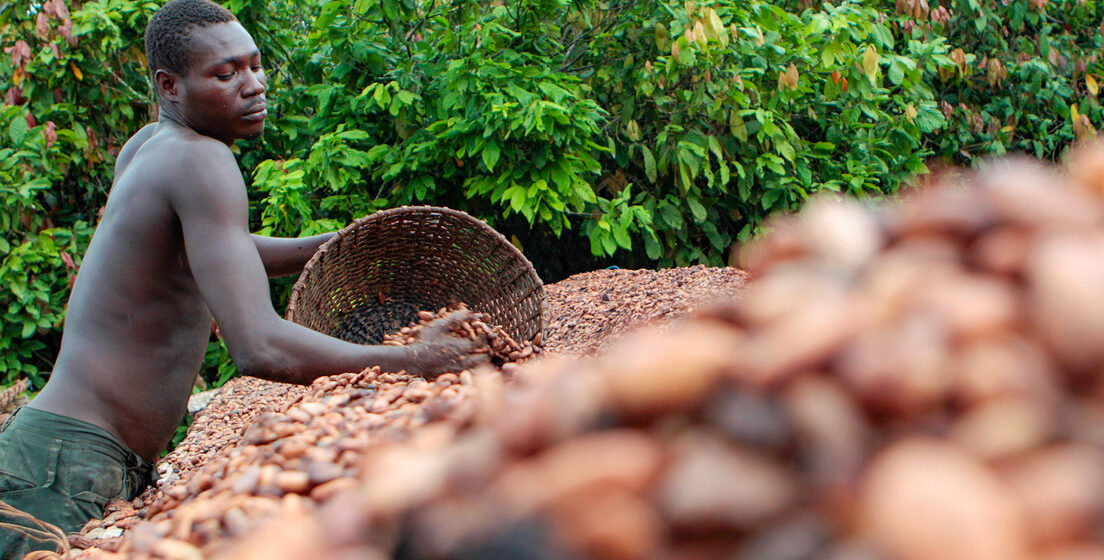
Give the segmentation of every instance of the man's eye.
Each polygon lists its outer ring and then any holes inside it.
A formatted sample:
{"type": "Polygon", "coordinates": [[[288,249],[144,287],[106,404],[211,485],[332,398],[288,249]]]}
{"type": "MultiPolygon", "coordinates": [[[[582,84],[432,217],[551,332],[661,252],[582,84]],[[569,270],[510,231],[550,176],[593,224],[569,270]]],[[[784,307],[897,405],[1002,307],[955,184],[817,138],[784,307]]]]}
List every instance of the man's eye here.
{"type": "Polygon", "coordinates": [[[230,80],[234,75],[234,73],[229,73],[225,74],[220,74],[216,76],[219,80],[226,81],[230,80]]]}

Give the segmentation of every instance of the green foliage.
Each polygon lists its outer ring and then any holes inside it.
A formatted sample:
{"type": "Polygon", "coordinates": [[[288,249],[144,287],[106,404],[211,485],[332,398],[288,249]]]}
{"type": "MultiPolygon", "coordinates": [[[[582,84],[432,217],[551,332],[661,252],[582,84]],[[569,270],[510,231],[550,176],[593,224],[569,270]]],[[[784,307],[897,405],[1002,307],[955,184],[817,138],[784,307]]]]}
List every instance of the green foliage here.
{"type": "Polygon", "coordinates": [[[1009,152],[1021,152],[1045,159],[1057,160],[1072,141],[1095,139],[1097,127],[1104,123],[1104,115],[1099,102],[1097,81],[1104,77],[1104,66],[1099,55],[1104,44],[1101,25],[1104,9],[1098,0],[1025,0],[1003,3],[984,3],[977,0],[955,0],[945,3],[946,14],[933,19],[933,12],[919,18],[902,14],[896,18],[914,41],[935,34],[945,37],[956,66],[925,79],[936,89],[942,112],[952,122],[946,134],[933,137],[926,142],[937,154],[958,162],[968,162],[978,157],[1009,152]]]}
{"type": "MultiPolygon", "coordinates": [[[[610,61],[590,78],[597,98],[613,113],[607,140],[615,149],[604,165],[613,173],[611,188],[621,182],[640,187],[633,201],[641,206],[635,220],[625,220],[626,212],[602,212],[607,217],[635,224],[644,237],[647,255],[662,265],[698,263],[722,264],[732,242],[749,238],[766,215],[795,209],[816,190],[845,191],[859,196],[892,192],[903,179],[925,169],[921,138],[944,125],[930,90],[922,81],[923,72],[947,63],[944,43],[899,42],[875,10],[853,2],[795,14],[766,3],[688,2],[684,4],[630,3],[619,13],[593,11],[600,32],[591,32],[586,13],[574,33],[588,42],[579,64],[594,66],[603,60],[610,61]]],[[[603,218],[586,232],[603,240],[601,248],[610,254],[616,248],[602,237],[603,218]]]]}
{"type": "Polygon", "coordinates": [[[151,114],[144,74],[140,35],[155,3],[112,0],[88,3],[71,15],[63,0],[51,0],[46,3],[19,1],[0,4],[0,42],[6,55],[0,58],[0,85],[5,99],[0,108],[0,303],[0,383],[7,384],[19,377],[29,377],[35,389],[41,389],[56,353],[67,295],[92,233],[97,214],[111,183],[111,167],[119,147],[151,114]]]}
{"type": "MultiPolygon", "coordinates": [[[[556,254],[529,243],[534,231],[585,236],[594,255],[635,254],[641,261],[661,264],[722,263],[732,242],[752,236],[762,219],[774,211],[794,209],[813,192],[824,189],[864,195],[890,192],[905,178],[924,169],[923,135],[940,130],[945,121],[922,77],[950,64],[945,42],[900,41],[877,11],[854,3],[796,14],[767,3],[579,2],[415,2],[331,0],[312,13],[284,13],[295,22],[309,22],[304,49],[284,49],[280,67],[294,69],[304,80],[286,84],[297,94],[277,99],[280,114],[296,114],[295,120],[274,120],[266,140],[284,147],[278,158],[256,167],[255,187],[270,197],[258,203],[265,231],[292,236],[321,229],[319,221],[342,223],[384,206],[430,202],[462,208],[513,231],[537,261],[556,254]]],[[[265,30],[293,28],[297,25],[263,17],[252,2],[242,0],[234,6],[262,18],[250,23],[265,30]]]]}
{"type": "MultiPolygon", "coordinates": [[[[732,245],[757,235],[764,219],[774,212],[794,210],[819,190],[867,198],[889,195],[933,158],[962,164],[985,155],[1017,150],[1056,160],[1072,140],[1093,138],[1104,119],[1099,102],[1102,7],[1099,0],[1018,0],[1006,3],[975,0],[842,2],[699,0],[320,0],[227,0],[260,45],[270,74],[269,119],[263,139],[241,145],[240,161],[250,187],[252,224],[261,234],[295,236],[330,231],[381,208],[420,203],[453,206],[485,219],[520,245],[543,273],[569,274],[601,263],[640,266],[725,263],[732,245]]],[[[39,386],[53,359],[68,289],[110,185],[113,157],[127,137],[155,116],[140,39],[156,3],[121,0],[88,1],[70,14],[63,0],[0,3],[0,82],[6,102],[0,108],[0,310],[3,314],[0,383],[28,375],[39,386]]],[[[203,376],[212,385],[235,375],[223,345],[209,345],[203,376]]],[[[278,306],[286,300],[289,281],[279,281],[273,295],[278,306]]]]}

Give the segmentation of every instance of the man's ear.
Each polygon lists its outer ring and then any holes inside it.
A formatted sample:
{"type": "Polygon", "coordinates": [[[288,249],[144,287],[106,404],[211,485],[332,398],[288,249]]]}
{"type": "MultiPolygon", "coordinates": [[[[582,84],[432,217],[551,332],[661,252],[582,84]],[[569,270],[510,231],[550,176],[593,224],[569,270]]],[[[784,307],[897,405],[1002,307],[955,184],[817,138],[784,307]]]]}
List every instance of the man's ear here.
{"type": "Polygon", "coordinates": [[[179,78],[175,74],[164,69],[158,69],[154,74],[153,79],[157,94],[160,96],[170,100],[175,101],[178,94],[177,88],[179,78]]]}

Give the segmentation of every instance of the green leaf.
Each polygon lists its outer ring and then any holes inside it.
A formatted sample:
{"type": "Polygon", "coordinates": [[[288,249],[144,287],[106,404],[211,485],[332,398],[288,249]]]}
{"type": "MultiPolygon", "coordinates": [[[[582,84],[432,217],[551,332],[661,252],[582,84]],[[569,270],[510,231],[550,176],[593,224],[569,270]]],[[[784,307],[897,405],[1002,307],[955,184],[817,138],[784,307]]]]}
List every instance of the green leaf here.
{"type": "Polygon", "coordinates": [[[362,14],[366,13],[369,8],[378,3],[378,0],[357,0],[354,4],[354,12],[357,14],[362,14]]]}
{"type": "Polygon", "coordinates": [[[628,232],[625,228],[617,227],[613,229],[613,237],[618,245],[628,250],[632,249],[631,237],[629,236],[628,232]]]}
{"type": "Polygon", "coordinates": [[[644,161],[645,173],[649,181],[656,184],[658,178],[655,159],[650,149],[646,146],[641,145],[641,149],[644,161]]]}
{"type": "Polygon", "coordinates": [[[696,221],[700,223],[705,221],[708,215],[707,210],[696,197],[690,196],[686,200],[689,207],[696,221]]]}
{"type": "Polygon", "coordinates": [[[822,63],[824,67],[828,68],[834,65],[836,56],[838,51],[838,45],[836,41],[830,41],[824,48],[821,54],[822,63]]]}
{"type": "Polygon", "coordinates": [[[891,83],[895,85],[900,85],[904,80],[904,69],[901,63],[895,60],[889,67],[887,75],[891,83]]]}
{"type": "Polygon", "coordinates": [[[788,161],[793,162],[796,155],[793,147],[788,141],[780,141],[775,144],[775,150],[788,161]]]}
{"type": "Polygon", "coordinates": [[[679,185],[681,194],[686,195],[693,185],[692,179],[690,177],[687,166],[683,162],[679,162],[679,179],[680,177],[679,185]]]}
{"type": "Polygon", "coordinates": [[[489,140],[484,146],[482,152],[482,159],[488,170],[493,172],[494,168],[500,157],[500,149],[497,143],[493,140],[489,140]]]}
{"type": "MultiPolygon", "coordinates": [[[[8,285],[8,289],[20,300],[26,299],[26,292],[23,286],[20,283],[14,282],[8,285]]],[[[12,266],[13,271],[18,267],[12,266]]],[[[22,266],[17,269],[21,270],[22,266]]]]}
{"type": "Polygon", "coordinates": [[[710,150],[716,158],[718,162],[722,162],[725,160],[722,148],[718,140],[715,136],[710,135],[707,140],[708,144],[710,150]]]}
{"type": "Polygon", "coordinates": [[[13,145],[17,146],[23,143],[27,133],[28,127],[26,120],[20,117],[17,117],[12,120],[9,126],[8,134],[13,142],[13,145]]]}
{"type": "Polygon", "coordinates": [[[572,185],[571,177],[558,165],[551,168],[549,172],[554,185],[555,185],[560,192],[569,192],[572,185]]]}
{"type": "Polygon", "coordinates": [[[610,234],[604,234],[601,239],[602,246],[604,250],[607,255],[612,255],[616,252],[617,248],[616,242],[610,234]]]}
{"type": "Polygon", "coordinates": [[[762,207],[766,210],[770,211],[775,209],[775,205],[784,192],[782,189],[773,188],[765,192],[761,200],[762,207]]]}
{"type": "Polygon", "coordinates": [[[663,255],[662,251],[662,247],[654,232],[647,230],[644,236],[646,254],[650,259],[657,260],[663,255]]]}
{"type": "Polygon", "coordinates": [[[525,205],[527,199],[526,194],[526,190],[518,186],[514,191],[510,202],[511,208],[516,212],[521,210],[525,205]]]}

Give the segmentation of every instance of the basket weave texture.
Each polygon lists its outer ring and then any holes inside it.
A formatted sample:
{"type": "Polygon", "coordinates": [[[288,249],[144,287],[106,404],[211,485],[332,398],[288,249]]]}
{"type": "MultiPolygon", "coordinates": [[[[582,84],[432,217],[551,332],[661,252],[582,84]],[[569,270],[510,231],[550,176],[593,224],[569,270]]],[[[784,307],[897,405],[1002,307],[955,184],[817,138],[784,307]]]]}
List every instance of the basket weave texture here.
{"type": "Polygon", "coordinates": [[[483,222],[463,212],[446,208],[422,206],[383,210],[353,222],[320,247],[304,269],[294,287],[286,314],[287,319],[312,329],[350,342],[376,344],[386,335],[416,321],[418,310],[434,311],[463,301],[474,311],[485,313],[519,342],[531,340],[542,330],[543,285],[530,262],[504,237],[483,222]]]}

